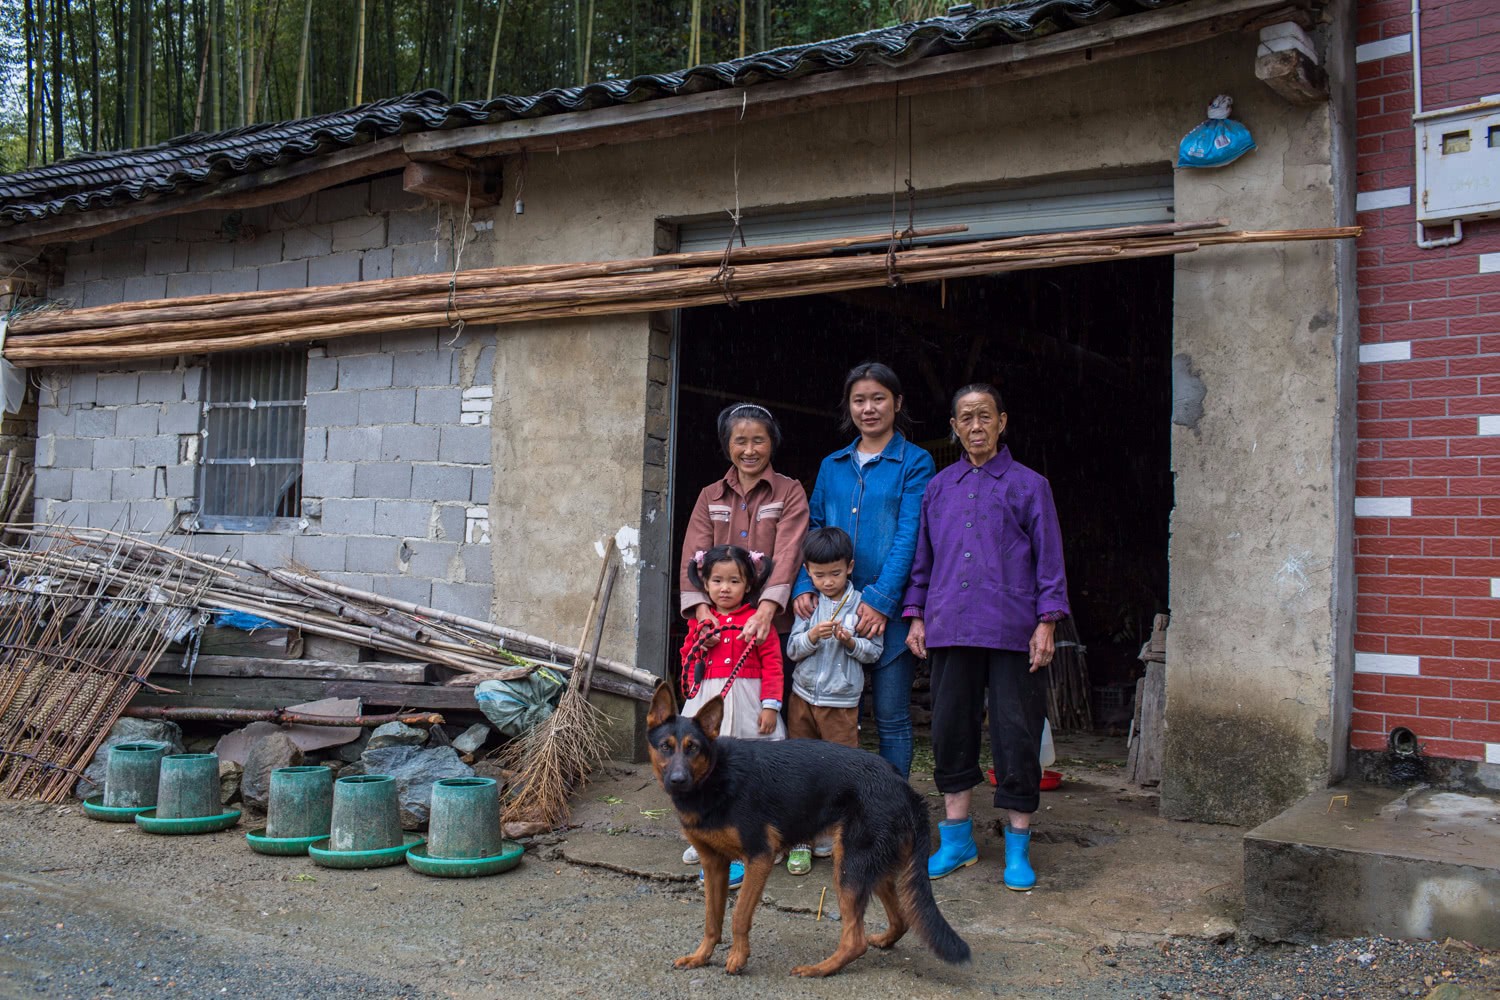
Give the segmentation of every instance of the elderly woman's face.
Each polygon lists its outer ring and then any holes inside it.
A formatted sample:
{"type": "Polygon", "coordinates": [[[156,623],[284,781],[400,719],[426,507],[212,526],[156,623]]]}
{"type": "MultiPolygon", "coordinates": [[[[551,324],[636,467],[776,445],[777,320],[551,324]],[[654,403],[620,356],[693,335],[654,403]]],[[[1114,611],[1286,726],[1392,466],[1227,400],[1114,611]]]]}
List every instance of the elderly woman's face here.
{"type": "Polygon", "coordinates": [[[983,392],[973,392],[959,398],[950,424],[961,445],[976,464],[986,461],[997,452],[999,439],[1006,426],[1008,415],[997,410],[993,397],[983,392]]]}
{"type": "Polygon", "coordinates": [[[772,441],[767,426],[758,420],[738,420],[732,425],[728,445],[728,452],[732,463],[743,477],[758,478],[764,475],[770,465],[772,454],[772,441]]]}

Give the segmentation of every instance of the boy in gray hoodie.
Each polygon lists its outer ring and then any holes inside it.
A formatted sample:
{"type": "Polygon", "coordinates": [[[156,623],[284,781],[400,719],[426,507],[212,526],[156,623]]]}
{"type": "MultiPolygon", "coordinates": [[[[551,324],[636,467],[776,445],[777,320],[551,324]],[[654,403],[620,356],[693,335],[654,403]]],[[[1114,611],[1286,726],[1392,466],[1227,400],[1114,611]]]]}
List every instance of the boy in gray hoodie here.
{"type": "MultiPolygon", "coordinates": [[[[834,526],[811,530],[804,540],[802,552],[806,569],[819,596],[812,618],[797,618],[787,643],[788,658],[796,663],[787,705],[787,738],[819,739],[858,748],[858,705],[864,688],[863,664],[877,663],[883,650],[883,637],[862,638],[855,633],[860,594],[849,581],[853,566],[853,545],[848,533],[834,526]]],[[[788,854],[787,869],[793,875],[804,875],[811,870],[811,856],[826,857],[832,854],[832,841],[821,837],[815,847],[796,845],[788,854]]]]}

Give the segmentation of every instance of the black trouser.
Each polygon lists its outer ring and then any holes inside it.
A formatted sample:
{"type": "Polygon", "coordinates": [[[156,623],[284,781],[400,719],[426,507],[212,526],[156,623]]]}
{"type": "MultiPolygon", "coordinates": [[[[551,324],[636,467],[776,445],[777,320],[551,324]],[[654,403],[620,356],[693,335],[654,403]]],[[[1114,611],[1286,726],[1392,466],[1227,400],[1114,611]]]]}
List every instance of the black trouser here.
{"type": "Polygon", "coordinates": [[[978,765],[983,714],[987,704],[996,778],[994,804],[998,808],[1028,813],[1038,810],[1041,775],[1040,752],[1046,709],[1046,687],[1042,672],[1030,673],[1028,653],[961,646],[931,649],[932,740],[935,760],[934,777],[938,790],[946,794],[966,791],[984,780],[978,765]]]}

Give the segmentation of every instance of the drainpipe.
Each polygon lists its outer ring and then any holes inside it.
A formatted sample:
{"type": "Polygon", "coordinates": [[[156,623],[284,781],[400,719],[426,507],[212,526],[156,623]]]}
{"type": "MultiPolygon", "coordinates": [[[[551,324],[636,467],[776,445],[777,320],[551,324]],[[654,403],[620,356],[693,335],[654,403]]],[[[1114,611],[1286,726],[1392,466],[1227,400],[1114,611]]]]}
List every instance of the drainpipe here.
{"type": "MultiPolygon", "coordinates": [[[[1411,0],[1411,15],[1412,23],[1411,38],[1413,61],[1413,93],[1414,101],[1413,120],[1417,120],[1423,112],[1421,56],[1421,23],[1420,0],[1411,0]]],[[[1423,249],[1434,249],[1455,245],[1463,240],[1462,220],[1453,220],[1452,225],[1452,236],[1438,239],[1427,239],[1422,221],[1415,222],[1416,234],[1416,244],[1423,249]]],[[[1415,196],[1420,199],[1422,192],[1418,191],[1415,196]]]]}

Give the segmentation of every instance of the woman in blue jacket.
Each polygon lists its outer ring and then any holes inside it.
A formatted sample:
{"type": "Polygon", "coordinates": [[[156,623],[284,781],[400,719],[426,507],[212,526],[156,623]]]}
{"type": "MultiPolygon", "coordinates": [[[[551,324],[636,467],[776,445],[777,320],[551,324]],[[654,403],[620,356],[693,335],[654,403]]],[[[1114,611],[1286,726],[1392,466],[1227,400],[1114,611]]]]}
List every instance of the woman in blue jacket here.
{"type": "MultiPolygon", "coordinates": [[[[856,633],[863,637],[884,636],[884,653],[872,669],[873,700],[881,756],[908,776],[914,748],[909,708],[915,658],[905,645],[908,626],[900,613],[918,537],[922,496],[936,469],[929,453],[908,441],[902,431],[911,429],[909,417],[904,413],[900,379],[887,365],[869,362],[853,367],[844,380],[841,429],[860,433],[854,442],[823,459],[810,500],[810,528],[839,527],[854,540],[853,585],[863,594],[856,633]]],[[[817,595],[804,569],[795,583],[793,609],[800,618],[813,615],[817,595]]]]}

